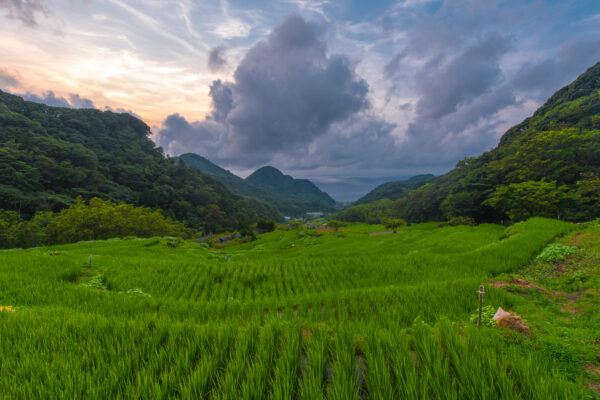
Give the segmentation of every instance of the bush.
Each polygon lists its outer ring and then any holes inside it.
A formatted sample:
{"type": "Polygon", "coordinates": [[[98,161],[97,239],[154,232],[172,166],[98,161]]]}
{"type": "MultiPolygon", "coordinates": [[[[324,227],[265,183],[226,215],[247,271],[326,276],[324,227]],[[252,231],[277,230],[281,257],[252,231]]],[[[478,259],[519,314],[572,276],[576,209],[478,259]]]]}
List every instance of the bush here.
{"type": "Polygon", "coordinates": [[[448,226],[458,226],[460,225],[475,226],[477,225],[475,219],[471,217],[465,216],[457,216],[459,217],[454,217],[447,221],[438,225],[439,227],[448,226]]]}
{"type": "Polygon", "coordinates": [[[257,222],[257,226],[256,224],[257,229],[263,232],[271,232],[275,230],[275,222],[271,220],[267,221],[261,221],[257,222]]]}
{"type": "Polygon", "coordinates": [[[556,243],[552,243],[545,248],[536,258],[536,260],[549,263],[555,263],[563,261],[566,257],[577,252],[577,248],[573,246],[569,246],[563,245],[556,243]]]}
{"type": "MultiPolygon", "coordinates": [[[[496,311],[493,306],[490,305],[482,307],[481,326],[492,327],[496,326],[495,320],[494,322],[493,317],[496,311]]],[[[474,314],[471,315],[470,319],[471,323],[477,324],[478,318],[478,310],[476,310],[474,314]]]]}

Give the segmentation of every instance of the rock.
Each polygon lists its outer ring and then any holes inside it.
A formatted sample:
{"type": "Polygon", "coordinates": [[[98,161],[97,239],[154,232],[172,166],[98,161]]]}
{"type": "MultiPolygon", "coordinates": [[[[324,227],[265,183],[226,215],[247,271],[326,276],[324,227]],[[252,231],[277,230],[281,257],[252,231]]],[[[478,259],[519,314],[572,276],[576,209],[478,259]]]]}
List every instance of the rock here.
{"type": "Polygon", "coordinates": [[[506,312],[500,307],[493,318],[496,322],[499,328],[507,328],[511,329],[531,337],[531,333],[529,328],[523,321],[519,316],[511,312],[506,312]]]}
{"type": "Polygon", "coordinates": [[[511,314],[505,311],[504,311],[500,306],[492,319],[495,321],[497,321],[503,317],[511,314]]]}

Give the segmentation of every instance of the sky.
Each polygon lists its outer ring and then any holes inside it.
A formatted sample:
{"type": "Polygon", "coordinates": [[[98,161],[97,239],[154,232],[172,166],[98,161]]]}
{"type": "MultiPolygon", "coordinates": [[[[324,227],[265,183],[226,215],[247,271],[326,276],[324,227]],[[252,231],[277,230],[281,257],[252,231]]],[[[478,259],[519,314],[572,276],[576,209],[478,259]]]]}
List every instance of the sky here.
{"type": "Polygon", "coordinates": [[[205,1],[183,0],[0,0],[0,89],[49,105],[128,112],[144,120],[152,129],[152,139],[170,155],[194,152],[244,177],[260,166],[271,165],[294,177],[309,178],[339,201],[354,200],[380,183],[424,173],[443,174],[466,156],[475,156],[494,147],[505,130],[532,114],[550,95],[600,60],[600,0],[471,0],[332,1],[324,0],[223,0],[205,1]]]}

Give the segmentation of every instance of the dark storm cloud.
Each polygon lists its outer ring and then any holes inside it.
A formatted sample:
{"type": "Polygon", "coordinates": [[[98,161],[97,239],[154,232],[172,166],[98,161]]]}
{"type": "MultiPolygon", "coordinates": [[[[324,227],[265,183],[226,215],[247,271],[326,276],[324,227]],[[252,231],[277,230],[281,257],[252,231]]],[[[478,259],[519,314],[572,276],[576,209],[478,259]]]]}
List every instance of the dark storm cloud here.
{"type": "Polygon", "coordinates": [[[211,72],[217,72],[223,69],[227,64],[224,56],[225,50],[225,46],[218,46],[211,49],[208,56],[208,67],[211,72]]]}
{"type": "Polygon", "coordinates": [[[454,58],[448,61],[442,57],[438,57],[428,62],[417,74],[417,88],[420,96],[417,105],[417,114],[420,119],[436,120],[456,111],[459,106],[469,102],[486,92],[501,79],[501,71],[498,63],[500,56],[504,54],[508,48],[507,39],[496,34],[490,34],[454,58]]]}
{"type": "Polygon", "coordinates": [[[91,100],[84,98],[77,94],[70,94],[69,100],[63,97],[56,96],[53,91],[47,91],[40,95],[28,92],[24,94],[16,94],[26,100],[44,104],[55,107],[78,108],[96,108],[91,100]]]}
{"type": "Polygon", "coordinates": [[[366,82],[357,76],[349,60],[343,55],[328,55],[323,35],[323,29],[315,23],[308,22],[298,15],[292,14],[273,30],[267,39],[259,42],[249,50],[235,71],[233,82],[214,81],[210,89],[213,106],[213,113],[205,121],[190,123],[177,114],[168,117],[157,137],[158,143],[171,153],[178,153],[192,149],[218,161],[235,161],[239,164],[249,165],[270,160],[284,154],[291,154],[294,159],[299,154],[306,154],[309,145],[328,133],[331,126],[369,108],[366,97],[368,90],[366,82]]]}
{"type": "Polygon", "coordinates": [[[36,13],[46,13],[46,9],[44,0],[0,0],[0,10],[8,10],[7,16],[12,19],[18,19],[26,25],[33,27],[37,26],[36,17],[36,13]]]}
{"type": "Polygon", "coordinates": [[[20,83],[17,78],[8,72],[2,69],[0,69],[0,89],[4,88],[5,89],[9,87],[15,87],[20,86],[20,83]]]}
{"type": "Polygon", "coordinates": [[[498,2],[488,0],[456,1],[448,0],[434,13],[420,15],[414,27],[407,32],[406,45],[396,53],[384,67],[383,72],[390,83],[388,96],[393,96],[401,90],[406,90],[417,98],[414,116],[405,133],[405,139],[400,146],[399,153],[405,165],[421,166],[446,165],[450,167],[459,159],[467,155],[477,154],[495,145],[498,139],[496,130],[501,122],[498,118],[498,113],[517,102],[512,86],[501,68],[501,61],[515,43],[513,37],[500,33],[507,21],[515,21],[521,18],[513,9],[500,7],[498,2]],[[416,60],[422,65],[418,68],[411,67],[416,60]]]}
{"type": "Polygon", "coordinates": [[[574,77],[583,72],[581,66],[588,67],[600,60],[600,38],[595,39],[571,41],[567,42],[560,47],[555,56],[546,58],[540,61],[532,63],[528,62],[524,64],[518,69],[513,78],[512,82],[516,90],[527,92],[528,95],[540,100],[545,99],[559,87],[569,83],[574,77]]]}
{"type": "Polygon", "coordinates": [[[416,105],[416,116],[409,126],[407,133],[408,139],[403,145],[406,155],[418,154],[422,161],[430,162],[432,158],[453,163],[456,157],[479,152],[493,145],[496,139],[490,132],[493,124],[485,123],[485,119],[490,117],[500,110],[517,102],[510,89],[504,82],[502,72],[499,66],[499,59],[508,49],[508,39],[496,34],[488,34],[453,58],[439,57],[429,61],[416,75],[416,85],[419,99],[416,105]],[[481,125],[479,129],[469,129],[481,125]]]}

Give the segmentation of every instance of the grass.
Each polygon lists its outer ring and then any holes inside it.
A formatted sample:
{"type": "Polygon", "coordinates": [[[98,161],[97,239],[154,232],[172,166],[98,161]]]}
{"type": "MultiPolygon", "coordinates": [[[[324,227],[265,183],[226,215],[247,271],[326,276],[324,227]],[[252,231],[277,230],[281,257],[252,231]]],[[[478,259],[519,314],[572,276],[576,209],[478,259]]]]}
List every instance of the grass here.
{"type": "MultiPolygon", "coordinates": [[[[518,286],[486,287],[485,304],[515,310],[532,325],[533,338],[484,326],[480,332],[468,321],[477,303],[476,289],[484,282],[493,283],[521,270],[569,293],[586,292],[577,300],[591,309],[598,299],[593,260],[554,282],[543,273],[551,267],[533,259],[557,236],[581,234],[569,223],[537,218],[507,229],[497,225],[466,226],[438,228],[433,224],[413,225],[396,234],[372,236],[368,233],[386,231],[383,227],[351,225],[342,232],[323,232],[319,237],[300,231],[277,231],[260,236],[257,241],[221,249],[210,249],[194,242],[182,242],[171,248],[169,238],[113,240],[0,252],[0,305],[14,307],[17,312],[0,312],[0,390],[4,398],[212,398],[216,399],[487,398],[594,398],[585,364],[592,363],[593,342],[580,346],[577,341],[597,327],[588,320],[555,322],[549,316],[558,300],[520,294],[518,286]],[[551,326],[529,315],[540,310],[548,316],[551,326]],[[566,331],[567,340],[562,340],[560,328],[566,331]]],[[[579,252],[566,256],[566,263],[587,253],[579,252]]]]}

